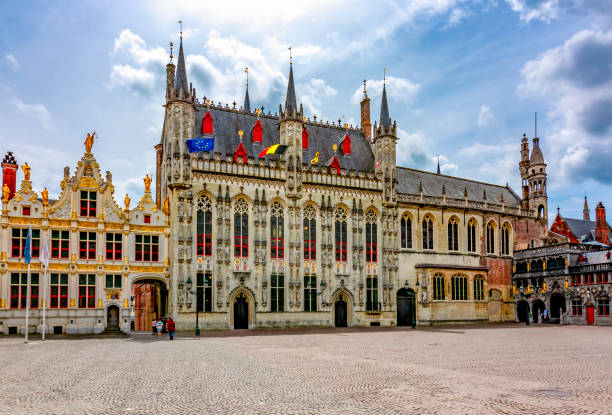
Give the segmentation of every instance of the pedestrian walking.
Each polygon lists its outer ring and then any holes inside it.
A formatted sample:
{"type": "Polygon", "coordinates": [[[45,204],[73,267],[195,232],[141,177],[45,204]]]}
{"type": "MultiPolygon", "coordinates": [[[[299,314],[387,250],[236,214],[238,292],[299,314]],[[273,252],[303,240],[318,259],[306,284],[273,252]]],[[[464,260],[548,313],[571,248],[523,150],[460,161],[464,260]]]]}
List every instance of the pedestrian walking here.
{"type": "Polygon", "coordinates": [[[163,322],[161,319],[157,321],[156,326],[158,337],[161,338],[163,327],[163,322]]]}
{"type": "Polygon", "coordinates": [[[153,319],[152,319],[151,323],[152,331],[152,335],[155,335],[157,333],[156,326],[157,322],[155,318],[153,319]]]}
{"type": "Polygon", "coordinates": [[[543,316],[543,321],[548,321],[548,310],[546,309],[544,309],[542,314],[543,316]]]}
{"type": "Polygon", "coordinates": [[[171,318],[170,317],[167,321],[166,325],[168,333],[169,333],[169,339],[172,340],[174,339],[175,327],[175,323],[173,319],[171,318]]]}
{"type": "Polygon", "coordinates": [[[528,312],[526,321],[526,325],[529,326],[531,322],[532,316],[531,312],[528,312]]]}

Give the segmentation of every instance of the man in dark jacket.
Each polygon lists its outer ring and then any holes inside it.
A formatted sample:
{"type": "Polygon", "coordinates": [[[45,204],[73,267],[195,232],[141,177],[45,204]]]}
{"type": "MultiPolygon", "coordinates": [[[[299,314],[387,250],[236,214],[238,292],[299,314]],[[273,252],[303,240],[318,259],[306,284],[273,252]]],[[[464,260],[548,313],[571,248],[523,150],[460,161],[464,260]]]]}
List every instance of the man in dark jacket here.
{"type": "Polygon", "coordinates": [[[174,339],[175,327],[175,323],[173,319],[172,318],[168,318],[166,325],[167,330],[169,333],[169,339],[172,340],[174,339]]]}

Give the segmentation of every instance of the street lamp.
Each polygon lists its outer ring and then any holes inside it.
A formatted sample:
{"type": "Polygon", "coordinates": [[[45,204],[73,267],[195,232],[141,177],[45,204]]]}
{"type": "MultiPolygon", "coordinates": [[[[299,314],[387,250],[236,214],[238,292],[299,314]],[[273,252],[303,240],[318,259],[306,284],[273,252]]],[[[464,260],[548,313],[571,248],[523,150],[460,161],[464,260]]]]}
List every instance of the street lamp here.
{"type": "Polygon", "coordinates": [[[196,290],[191,290],[193,283],[191,277],[188,277],[187,281],[186,282],[187,289],[189,290],[190,294],[194,295],[195,293],[196,301],[196,318],[195,335],[199,337],[200,336],[199,317],[199,302],[198,289],[196,286],[196,290]]]}

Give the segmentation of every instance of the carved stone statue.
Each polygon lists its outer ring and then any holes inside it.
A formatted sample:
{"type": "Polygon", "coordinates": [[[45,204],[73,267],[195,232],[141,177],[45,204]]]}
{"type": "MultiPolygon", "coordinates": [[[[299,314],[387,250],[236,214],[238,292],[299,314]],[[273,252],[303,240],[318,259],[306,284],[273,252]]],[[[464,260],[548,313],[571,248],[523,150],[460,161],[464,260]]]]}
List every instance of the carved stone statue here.
{"type": "Polygon", "coordinates": [[[150,187],[152,180],[147,174],[143,180],[144,180],[145,192],[150,192],[150,187]]]}
{"type": "Polygon", "coordinates": [[[130,206],[130,202],[131,200],[128,194],[126,194],[124,201],[125,206],[125,210],[128,211],[130,206]]]}
{"type": "Polygon", "coordinates": [[[85,145],[86,153],[90,154],[93,145],[96,132],[95,131],[92,133],[88,133],[84,143],[85,145]]]}
{"type": "Polygon", "coordinates": [[[30,179],[30,174],[31,168],[28,164],[27,161],[25,164],[21,166],[22,169],[24,173],[24,180],[29,181],[30,179]]]}
{"type": "Polygon", "coordinates": [[[168,197],[166,197],[163,202],[163,210],[166,215],[170,214],[169,213],[169,202],[168,197]]]}
{"type": "Polygon", "coordinates": [[[2,201],[6,203],[9,200],[10,190],[6,183],[5,183],[2,188],[2,201]]]}
{"type": "Polygon", "coordinates": [[[43,204],[46,205],[49,203],[49,198],[48,191],[45,187],[41,193],[42,197],[43,204]]]}

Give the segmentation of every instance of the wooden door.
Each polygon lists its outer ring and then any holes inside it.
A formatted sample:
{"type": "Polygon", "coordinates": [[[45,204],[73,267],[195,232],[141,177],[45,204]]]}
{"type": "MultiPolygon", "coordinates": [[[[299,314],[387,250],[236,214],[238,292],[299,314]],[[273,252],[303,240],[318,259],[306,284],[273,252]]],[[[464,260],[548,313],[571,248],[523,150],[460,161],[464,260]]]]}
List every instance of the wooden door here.
{"type": "Polygon", "coordinates": [[[587,324],[591,325],[594,324],[594,306],[590,305],[592,306],[587,306],[586,310],[587,312],[587,324]]]}

